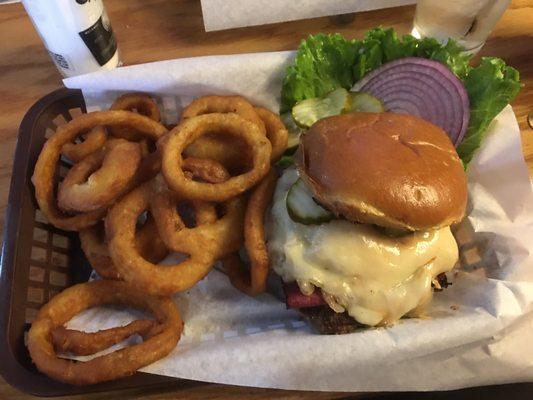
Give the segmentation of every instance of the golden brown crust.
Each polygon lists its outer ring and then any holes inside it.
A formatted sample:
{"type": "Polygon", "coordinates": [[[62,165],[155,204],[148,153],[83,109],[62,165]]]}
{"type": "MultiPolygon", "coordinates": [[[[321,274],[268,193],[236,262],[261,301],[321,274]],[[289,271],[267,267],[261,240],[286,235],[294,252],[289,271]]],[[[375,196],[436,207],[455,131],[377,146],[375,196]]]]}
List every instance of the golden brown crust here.
{"type": "MultiPolygon", "coordinates": [[[[104,279],[118,280],[122,279],[109,254],[107,242],[105,236],[103,220],[102,222],[88,228],[79,231],[79,236],[82,249],[92,268],[104,279]]],[[[164,259],[168,253],[168,251],[158,231],[154,220],[152,216],[148,215],[147,219],[140,229],[136,230],[135,241],[136,247],[142,257],[152,263],[158,263],[164,259]]]]}
{"type": "MultiPolygon", "coordinates": [[[[247,149],[246,143],[233,137],[224,135],[208,134],[199,138],[189,145],[185,151],[185,155],[198,158],[211,159],[220,163],[232,173],[240,173],[246,170],[251,166],[252,162],[247,149]]],[[[201,115],[215,113],[236,113],[245,119],[255,124],[264,135],[266,131],[265,123],[251,103],[241,96],[221,96],[211,95],[197,98],[184,109],[180,119],[183,121],[201,115]]]]}
{"type": "MultiPolygon", "coordinates": [[[[72,142],[82,133],[90,130],[99,125],[110,126],[123,126],[136,129],[145,138],[155,141],[168,132],[164,126],[146,117],[127,111],[98,111],[79,116],[64,125],[60,126],[54,134],[46,141],[35,165],[32,181],[35,186],[35,196],[40,209],[47,219],[49,223],[60,229],[75,231],[94,225],[105,216],[105,209],[74,215],[66,214],[57,207],[55,194],[56,184],[55,175],[62,148],[65,143],[72,142]]],[[[158,163],[154,163],[154,169],[158,168],[158,163]]],[[[147,172],[141,174],[139,178],[147,174],[147,172]]],[[[144,170],[142,164],[139,170],[144,170]]]]}
{"type": "Polygon", "coordinates": [[[151,320],[135,320],[124,326],[111,328],[94,332],[87,332],[68,329],[63,326],[59,326],[51,331],[52,342],[56,351],[69,352],[78,355],[91,355],[109,348],[110,347],[117,344],[135,334],[139,334],[142,336],[153,329],[156,324],[151,320]]]}
{"type": "Polygon", "coordinates": [[[280,159],[287,148],[288,140],[288,132],[284,124],[279,116],[266,108],[260,107],[255,107],[256,112],[265,124],[266,132],[267,137],[271,143],[272,147],[272,151],[271,160],[273,164],[280,159]]]}
{"type": "Polygon", "coordinates": [[[250,261],[250,266],[248,269],[241,259],[238,252],[233,253],[228,255],[222,259],[223,267],[233,285],[242,292],[251,296],[255,296],[265,291],[270,262],[265,239],[264,219],[266,211],[274,193],[278,176],[275,170],[271,169],[269,173],[253,190],[248,200],[244,217],[244,245],[250,261]]]}
{"type": "MultiPolygon", "coordinates": [[[[161,122],[161,115],[156,101],[150,95],[143,93],[126,93],[115,100],[109,110],[122,110],[135,112],[145,116],[157,122],[161,122]]],[[[132,141],[139,141],[142,137],[134,130],[130,128],[120,127],[110,127],[110,129],[112,136],[126,139],[132,141]]]]}
{"type": "Polygon", "coordinates": [[[85,135],[85,140],[80,143],[69,142],[64,144],[62,148],[62,153],[74,163],[79,162],[91,154],[102,148],[105,144],[107,140],[107,132],[104,126],[97,126],[85,135]]]}
{"type": "Polygon", "coordinates": [[[107,207],[126,191],[134,178],[141,162],[142,156],[139,144],[121,139],[115,139],[107,142],[106,147],[94,152],[72,167],[59,187],[57,199],[59,207],[65,212],[85,212],[97,210],[107,207]]]}
{"type": "Polygon", "coordinates": [[[312,187],[318,201],[337,214],[353,221],[403,229],[417,230],[434,229],[460,221],[464,215],[467,198],[466,178],[461,162],[453,145],[446,134],[439,127],[413,116],[389,113],[351,113],[324,119],[314,124],[302,139],[296,161],[302,178],[312,187]]]}
{"type": "Polygon", "coordinates": [[[39,312],[28,334],[27,344],[32,360],[40,371],[56,380],[75,385],[88,385],[132,375],[139,369],[164,357],[172,351],[179,341],[183,327],[180,313],[170,297],[151,296],[134,289],[120,281],[98,280],[69,287],[51,299],[39,312]],[[52,330],[63,325],[80,312],[97,306],[109,304],[127,306],[151,312],[158,326],[157,333],[141,343],[83,362],[77,362],[58,357],[52,343],[52,330]]]}

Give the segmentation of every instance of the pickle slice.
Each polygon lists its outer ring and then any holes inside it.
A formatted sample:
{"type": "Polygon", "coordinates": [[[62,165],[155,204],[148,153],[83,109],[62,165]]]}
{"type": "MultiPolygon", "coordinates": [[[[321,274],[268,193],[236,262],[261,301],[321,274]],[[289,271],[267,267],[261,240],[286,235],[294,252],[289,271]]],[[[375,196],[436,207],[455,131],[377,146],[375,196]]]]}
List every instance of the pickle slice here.
{"type": "Polygon", "coordinates": [[[381,101],[375,97],[367,93],[361,92],[349,92],[350,101],[350,105],[347,112],[375,112],[377,113],[386,111],[381,101]]]}
{"type": "Polygon", "coordinates": [[[299,178],[290,188],[286,200],[286,205],[288,213],[291,219],[296,222],[307,225],[315,225],[328,222],[335,218],[334,214],[317,204],[313,198],[312,192],[304,182],[299,178]]]}
{"type": "Polygon", "coordinates": [[[299,144],[300,139],[300,135],[306,131],[297,125],[294,120],[290,112],[280,115],[280,117],[285,126],[288,131],[288,141],[287,148],[285,152],[287,154],[293,154],[299,144]]]}
{"type": "Polygon", "coordinates": [[[297,125],[304,128],[308,128],[317,121],[326,117],[340,114],[351,108],[351,97],[346,89],[338,88],[323,98],[311,98],[299,102],[292,108],[292,117],[297,125]]]}

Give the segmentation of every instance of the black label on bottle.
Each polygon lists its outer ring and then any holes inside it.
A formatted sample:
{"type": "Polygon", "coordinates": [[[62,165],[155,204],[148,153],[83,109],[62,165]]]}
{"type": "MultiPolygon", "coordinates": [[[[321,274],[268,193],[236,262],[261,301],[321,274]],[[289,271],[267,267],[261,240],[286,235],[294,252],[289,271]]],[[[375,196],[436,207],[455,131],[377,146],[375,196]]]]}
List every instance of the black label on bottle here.
{"type": "Polygon", "coordinates": [[[101,67],[102,66],[107,63],[114,55],[117,49],[116,41],[111,27],[107,20],[103,21],[102,15],[92,26],[79,33],[80,36],[91,52],[101,67]]]}

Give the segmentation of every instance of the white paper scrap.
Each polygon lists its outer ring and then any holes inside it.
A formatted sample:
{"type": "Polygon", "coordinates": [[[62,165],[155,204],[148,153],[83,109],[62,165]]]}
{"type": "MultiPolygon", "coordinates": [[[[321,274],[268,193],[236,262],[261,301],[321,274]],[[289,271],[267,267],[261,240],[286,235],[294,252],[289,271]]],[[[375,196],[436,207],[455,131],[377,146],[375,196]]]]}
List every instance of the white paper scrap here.
{"type": "Polygon", "coordinates": [[[344,0],[340,1],[328,0],[237,0],[201,0],[201,4],[205,30],[212,31],[241,27],[260,25],[280,22],[357,12],[399,6],[416,3],[416,0],[344,0]]]}

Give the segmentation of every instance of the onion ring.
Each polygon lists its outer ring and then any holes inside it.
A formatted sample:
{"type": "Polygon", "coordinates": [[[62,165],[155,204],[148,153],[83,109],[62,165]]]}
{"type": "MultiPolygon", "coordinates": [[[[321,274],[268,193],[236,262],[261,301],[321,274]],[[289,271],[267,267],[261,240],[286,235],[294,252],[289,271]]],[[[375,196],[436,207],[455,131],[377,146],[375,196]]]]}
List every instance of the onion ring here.
{"type": "Polygon", "coordinates": [[[244,223],[244,229],[245,247],[250,260],[250,271],[244,266],[237,253],[231,254],[223,259],[223,266],[232,284],[241,291],[251,296],[254,296],[266,290],[266,284],[269,268],[269,259],[264,236],[264,216],[269,203],[273,195],[278,177],[275,171],[272,169],[259,185],[256,186],[251,194],[247,204],[244,223]]]}
{"type": "Polygon", "coordinates": [[[213,259],[218,259],[230,253],[238,250],[243,240],[244,200],[239,197],[228,201],[226,205],[226,215],[214,222],[204,224],[200,223],[192,228],[187,228],[176,208],[176,200],[173,194],[160,179],[156,179],[153,184],[153,192],[150,202],[150,209],[156,223],[162,239],[170,250],[177,252],[190,252],[200,244],[211,252],[213,259]]]}
{"type": "Polygon", "coordinates": [[[60,326],[51,331],[52,338],[52,342],[56,351],[67,352],[80,356],[91,355],[117,344],[126,339],[134,334],[138,334],[144,338],[148,332],[152,330],[155,324],[152,320],[135,320],[127,325],[94,332],[84,332],[70,329],[60,326]]]}
{"type": "Polygon", "coordinates": [[[216,222],[218,219],[218,217],[215,206],[213,203],[198,201],[193,203],[195,221],[195,225],[207,224],[216,222]]]}
{"type": "MultiPolygon", "coordinates": [[[[232,172],[242,172],[250,163],[248,157],[246,157],[246,145],[233,138],[221,135],[216,135],[208,134],[194,141],[185,149],[184,154],[188,156],[199,158],[211,159],[219,162],[232,172]]],[[[216,96],[204,96],[196,99],[187,106],[183,111],[181,118],[182,121],[199,115],[214,113],[236,113],[242,117],[257,125],[263,134],[266,134],[265,124],[259,116],[251,103],[241,96],[216,96]]]]}
{"type": "Polygon", "coordinates": [[[72,167],[59,187],[58,194],[58,206],[63,210],[69,212],[84,212],[98,210],[108,206],[127,190],[139,167],[141,160],[141,149],[139,144],[121,139],[114,139],[107,143],[106,148],[91,154],[72,167]]]}
{"type": "Polygon", "coordinates": [[[266,135],[266,132],[263,120],[259,117],[255,109],[244,97],[236,95],[232,96],[222,96],[211,95],[198,98],[191,102],[183,111],[181,117],[182,121],[194,117],[201,115],[215,113],[235,113],[257,125],[262,132],[266,135]]]}
{"type": "MultiPolygon", "coordinates": [[[[213,160],[205,159],[200,159],[189,157],[184,160],[183,168],[189,178],[211,183],[216,183],[223,182],[230,178],[230,175],[224,167],[219,163],[213,160]]],[[[212,223],[218,220],[216,209],[214,204],[202,201],[196,201],[192,203],[192,207],[194,210],[194,217],[196,225],[212,223]]],[[[170,218],[174,218],[173,214],[170,218]]]]}
{"type": "Polygon", "coordinates": [[[144,139],[138,142],[141,148],[141,151],[142,157],[147,157],[151,152],[150,148],[150,144],[148,140],[144,139]]]}
{"type": "Polygon", "coordinates": [[[100,149],[105,145],[107,138],[107,130],[102,126],[97,126],[85,135],[85,140],[80,143],[69,142],[64,144],[62,148],[62,154],[73,162],[78,162],[92,153],[100,149]]]}
{"type": "Polygon", "coordinates": [[[196,242],[191,246],[180,248],[181,252],[188,254],[190,258],[178,264],[161,266],[149,262],[140,255],[134,244],[135,226],[138,217],[149,208],[152,191],[152,182],[146,182],[126,195],[111,207],[106,218],[106,233],[109,243],[109,251],[112,259],[123,279],[130,284],[137,290],[161,296],[173,294],[187,289],[206,276],[211,269],[215,260],[213,246],[209,243],[196,242]]]}
{"type": "Polygon", "coordinates": [[[217,162],[224,166],[227,170],[233,174],[238,174],[247,170],[252,163],[251,158],[248,153],[246,144],[240,140],[236,140],[232,137],[225,135],[221,135],[213,137],[209,134],[200,138],[187,146],[183,153],[186,157],[212,160],[217,162]]]}
{"type": "MultiPolygon", "coordinates": [[[[105,241],[105,233],[103,223],[78,231],[82,249],[91,266],[102,278],[109,279],[122,279],[110,256],[107,244],[105,241]]],[[[167,248],[161,238],[153,217],[149,216],[144,224],[137,232],[135,238],[135,245],[140,255],[150,262],[157,263],[164,259],[168,253],[167,248]]]]}
{"type": "MultiPolygon", "coordinates": [[[[159,123],[161,119],[161,117],[159,109],[154,99],[148,95],[143,93],[128,93],[121,96],[114,101],[109,110],[122,110],[135,112],[145,116],[159,123]]],[[[134,129],[121,127],[112,127],[110,130],[111,135],[118,138],[123,138],[132,141],[137,141],[141,138],[137,132],[134,129]]]]}
{"type": "Polygon", "coordinates": [[[55,179],[56,165],[59,160],[62,147],[65,143],[73,141],[80,132],[87,131],[99,125],[110,126],[125,126],[134,128],[150,139],[156,140],[168,132],[164,126],[144,116],[126,111],[101,111],[82,115],[59,127],[56,132],[45,143],[36,163],[32,181],[35,187],[35,196],[41,211],[50,223],[60,229],[76,231],[95,224],[105,215],[105,210],[98,210],[72,216],[64,214],[57,208],[55,196],[55,179]]]}
{"type": "MultiPolygon", "coordinates": [[[[230,176],[226,169],[219,163],[213,160],[205,159],[200,159],[189,157],[184,160],[183,168],[189,178],[211,183],[217,183],[226,181],[230,176]]],[[[174,215],[174,211],[168,214],[169,218],[173,221],[177,223],[176,227],[184,227],[180,215],[191,216],[191,211],[193,211],[194,221],[194,225],[198,225],[216,222],[218,218],[214,203],[199,201],[195,201],[188,207],[184,207],[177,200],[177,215],[174,215]]],[[[161,176],[153,184],[160,187],[166,188],[166,184],[163,181],[161,176]]],[[[167,204],[171,203],[170,198],[167,204]]]]}
{"type": "Polygon", "coordinates": [[[143,158],[140,165],[138,170],[134,178],[129,187],[128,191],[151,179],[157,175],[160,171],[161,167],[161,150],[157,149],[156,151],[150,153],[143,158]]]}
{"type": "Polygon", "coordinates": [[[255,107],[256,112],[265,124],[266,131],[266,135],[271,143],[272,147],[271,163],[275,163],[279,160],[287,148],[288,140],[288,131],[278,115],[265,108],[259,107],[255,107]]]}
{"type": "Polygon", "coordinates": [[[70,287],[57,295],[40,310],[29,331],[27,344],[32,360],[40,371],[56,380],[75,385],[84,385],[107,381],[131,375],[139,369],[168,355],[178,343],[183,327],[179,312],[171,299],[140,293],[121,281],[98,280],[70,287]],[[78,313],[87,309],[106,304],[114,304],[130,306],[151,312],[161,328],[158,334],[139,344],[84,362],[78,362],[58,358],[52,344],[52,330],[63,325],[78,313]]]}
{"type": "Polygon", "coordinates": [[[168,255],[168,250],[159,234],[154,218],[150,215],[148,215],[147,219],[140,229],[137,230],[135,238],[135,245],[138,250],[140,255],[148,261],[154,263],[158,263],[164,259],[168,255]]]}
{"type": "MultiPolygon", "coordinates": [[[[213,160],[207,159],[199,159],[191,157],[184,160],[183,168],[188,178],[213,183],[223,182],[231,177],[226,169],[219,163],[213,160]]],[[[194,201],[194,207],[195,219],[197,223],[207,223],[216,221],[218,219],[214,205],[210,203],[199,201],[194,201]]],[[[169,139],[167,134],[158,141],[156,152],[152,153],[147,158],[153,157],[152,168],[143,168],[150,171],[150,175],[145,173],[145,178],[151,179],[159,172],[161,165],[160,155],[164,144],[169,139]]],[[[187,209],[183,207],[183,211],[190,214],[190,207],[187,209]]],[[[148,179],[137,182],[140,184],[148,179]]],[[[181,206],[178,203],[178,208],[181,206]]]]}
{"type": "Polygon", "coordinates": [[[183,160],[182,167],[184,171],[189,173],[187,177],[190,179],[195,179],[206,182],[213,183],[219,183],[227,181],[231,176],[225,168],[221,164],[216,161],[208,159],[204,159],[189,157],[183,160]]]}
{"type": "Polygon", "coordinates": [[[109,279],[120,279],[120,276],[113,263],[109,255],[108,249],[104,239],[103,224],[98,223],[96,225],[80,230],[79,235],[81,247],[90,265],[102,278],[109,279]]]}
{"type": "Polygon", "coordinates": [[[271,144],[254,124],[235,114],[220,114],[216,113],[197,116],[186,120],[171,131],[163,146],[162,161],[162,172],[170,188],[181,196],[193,200],[216,201],[224,201],[239,195],[255,185],[267,174],[270,166],[271,144]],[[187,146],[201,136],[211,132],[216,133],[226,132],[231,135],[242,137],[249,146],[252,152],[253,166],[251,170],[243,174],[232,177],[225,182],[216,184],[196,182],[186,178],[182,168],[183,161],[181,153],[187,146]]]}

